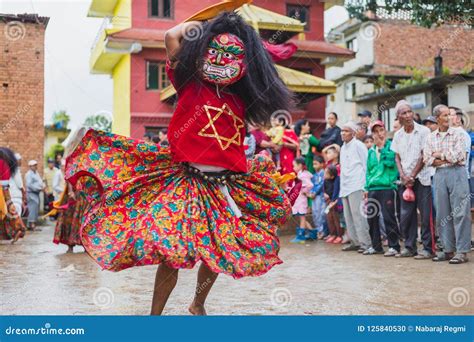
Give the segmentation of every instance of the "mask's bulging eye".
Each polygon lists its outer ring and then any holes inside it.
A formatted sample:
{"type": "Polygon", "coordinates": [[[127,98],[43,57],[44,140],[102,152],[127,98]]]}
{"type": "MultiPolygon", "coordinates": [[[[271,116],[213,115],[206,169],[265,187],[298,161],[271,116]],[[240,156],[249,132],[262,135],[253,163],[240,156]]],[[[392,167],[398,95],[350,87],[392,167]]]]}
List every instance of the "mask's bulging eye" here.
{"type": "Polygon", "coordinates": [[[209,49],[208,52],[210,55],[216,55],[217,53],[218,52],[214,49],[209,49]]]}
{"type": "Polygon", "coordinates": [[[225,58],[234,59],[234,56],[230,53],[224,53],[224,56],[225,58]]]}

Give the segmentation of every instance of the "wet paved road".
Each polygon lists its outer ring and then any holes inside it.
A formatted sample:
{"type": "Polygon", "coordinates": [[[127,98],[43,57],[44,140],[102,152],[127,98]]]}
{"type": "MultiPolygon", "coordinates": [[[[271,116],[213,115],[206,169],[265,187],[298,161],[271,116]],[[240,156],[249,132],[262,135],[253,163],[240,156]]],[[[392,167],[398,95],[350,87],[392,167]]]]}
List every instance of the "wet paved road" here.
{"type": "MultiPolygon", "coordinates": [[[[463,265],[390,258],[380,256],[363,256],[353,252],[340,252],[340,247],[319,242],[302,245],[288,244],[289,236],[282,239],[281,256],[284,262],[262,277],[234,280],[226,275],[219,277],[209,297],[207,307],[208,314],[225,315],[327,315],[335,314],[360,315],[368,314],[395,315],[474,314],[474,261],[463,265]]],[[[79,248],[72,254],[66,254],[66,246],[52,244],[53,226],[47,226],[40,232],[30,233],[16,245],[0,244],[0,296],[1,314],[19,314],[111,315],[148,315],[150,306],[156,266],[132,268],[118,273],[103,271],[79,248]]],[[[187,308],[192,299],[197,269],[180,271],[178,284],[170,298],[165,314],[180,315],[187,314],[187,308]]]]}

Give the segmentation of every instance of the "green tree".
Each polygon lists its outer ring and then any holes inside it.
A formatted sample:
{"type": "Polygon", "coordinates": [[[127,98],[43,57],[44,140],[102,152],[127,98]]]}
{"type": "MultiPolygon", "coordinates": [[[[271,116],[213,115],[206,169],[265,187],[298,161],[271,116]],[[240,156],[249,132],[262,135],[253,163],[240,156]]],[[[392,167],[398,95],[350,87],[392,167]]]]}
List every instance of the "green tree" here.
{"type": "Polygon", "coordinates": [[[102,114],[94,114],[96,115],[91,115],[87,117],[84,123],[85,126],[90,127],[91,127],[97,130],[101,130],[107,132],[111,132],[112,124],[112,122],[109,116],[102,114]]]}
{"type": "Polygon", "coordinates": [[[401,10],[411,12],[411,20],[413,24],[429,28],[435,25],[454,22],[459,23],[461,22],[474,28],[473,13],[474,15],[474,6],[471,0],[437,0],[433,1],[421,0],[402,1],[400,0],[345,0],[345,6],[349,13],[350,17],[354,17],[364,21],[368,20],[366,14],[368,11],[376,13],[378,8],[384,8],[390,14],[401,10]]]}
{"type": "Polygon", "coordinates": [[[70,121],[70,117],[66,112],[65,110],[62,110],[54,112],[53,117],[53,125],[55,128],[62,129],[67,129],[68,124],[70,121]]]}
{"type": "Polygon", "coordinates": [[[51,146],[46,156],[48,158],[46,159],[51,159],[55,160],[56,156],[59,154],[64,155],[64,147],[60,144],[56,144],[51,146]]]}

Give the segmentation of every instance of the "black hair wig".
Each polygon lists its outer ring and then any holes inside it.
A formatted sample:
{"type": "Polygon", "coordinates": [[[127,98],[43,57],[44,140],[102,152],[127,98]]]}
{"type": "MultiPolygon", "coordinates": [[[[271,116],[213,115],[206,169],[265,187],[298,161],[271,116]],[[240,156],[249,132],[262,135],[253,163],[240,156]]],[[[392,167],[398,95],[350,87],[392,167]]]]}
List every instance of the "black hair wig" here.
{"type": "Polygon", "coordinates": [[[306,119],[300,119],[295,123],[294,130],[297,136],[299,137],[301,133],[302,127],[303,126],[307,123],[308,123],[308,120],[306,119]]]}
{"type": "Polygon", "coordinates": [[[273,113],[278,110],[289,110],[293,102],[291,93],[280,78],[272,60],[262,43],[261,39],[254,29],[243,20],[239,15],[232,12],[225,12],[211,20],[202,24],[202,35],[199,40],[183,39],[178,53],[176,57],[177,63],[174,74],[178,89],[191,81],[203,82],[200,77],[204,61],[204,56],[213,37],[222,33],[230,33],[239,37],[245,45],[245,52],[246,74],[237,82],[228,86],[231,92],[239,96],[244,102],[246,106],[246,121],[256,125],[267,125],[273,113]]]}
{"type": "Polygon", "coordinates": [[[8,148],[4,147],[0,147],[0,159],[3,159],[7,164],[9,168],[12,177],[15,173],[18,167],[18,165],[14,152],[8,148]]]}

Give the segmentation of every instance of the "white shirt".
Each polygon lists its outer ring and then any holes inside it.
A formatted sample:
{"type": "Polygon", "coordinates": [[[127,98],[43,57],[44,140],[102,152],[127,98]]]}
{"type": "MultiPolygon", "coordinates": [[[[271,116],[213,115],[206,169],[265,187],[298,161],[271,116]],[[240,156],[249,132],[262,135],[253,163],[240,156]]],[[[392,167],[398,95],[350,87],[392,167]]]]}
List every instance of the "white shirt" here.
{"type": "MultiPolygon", "coordinates": [[[[414,121],[414,128],[411,133],[407,133],[403,127],[395,133],[391,146],[392,150],[399,155],[403,172],[408,176],[412,173],[419,159],[422,158],[422,153],[427,137],[432,132],[426,127],[418,124],[414,121]]],[[[423,186],[431,186],[431,173],[428,167],[425,165],[417,175],[416,177],[423,186]]]]}
{"type": "Polygon", "coordinates": [[[471,138],[469,134],[463,127],[451,127],[462,134],[464,137],[465,145],[465,149],[467,154],[466,161],[466,169],[468,177],[469,178],[470,178],[469,165],[469,157],[471,149],[471,138]]]}
{"type": "Polygon", "coordinates": [[[55,200],[59,199],[59,198],[61,194],[65,189],[65,184],[64,177],[62,172],[59,168],[55,173],[53,179],[52,189],[55,200]]]}
{"type": "Polygon", "coordinates": [[[340,157],[341,174],[340,177],[340,197],[345,197],[356,191],[364,189],[366,179],[366,175],[368,151],[365,145],[354,137],[352,140],[343,144],[341,148],[340,157]]]}
{"type": "Polygon", "coordinates": [[[15,199],[19,199],[21,202],[22,198],[22,193],[21,189],[23,188],[23,183],[20,171],[18,168],[14,175],[10,178],[9,183],[9,190],[12,201],[15,199]]]}

